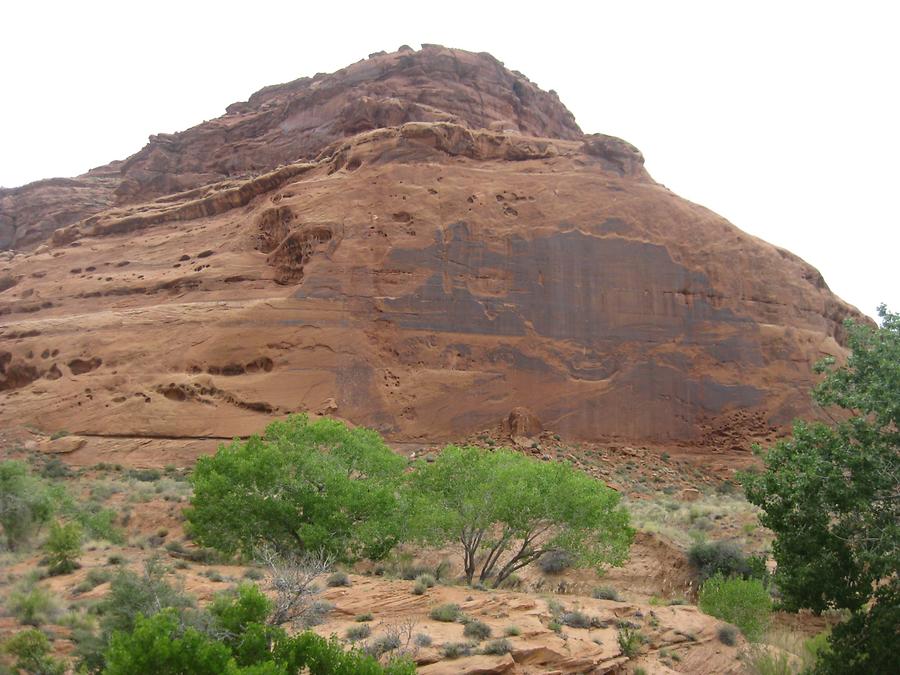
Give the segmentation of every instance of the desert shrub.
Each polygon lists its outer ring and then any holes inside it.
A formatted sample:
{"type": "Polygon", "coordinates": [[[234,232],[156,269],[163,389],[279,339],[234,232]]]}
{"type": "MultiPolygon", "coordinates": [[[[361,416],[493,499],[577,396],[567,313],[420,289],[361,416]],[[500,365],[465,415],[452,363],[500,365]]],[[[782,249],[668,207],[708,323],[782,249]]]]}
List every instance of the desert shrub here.
{"type": "Polygon", "coordinates": [[[301,553],[321,550],[343,560],[363,556],[378,559],[390,552],[405,528],[399,516],[398,486],[407,462],[390,450],[376,432],[357,427],[352,429],[335,420],[323,419],[312,422],[304,414],[268,425],[264,435],[220,447],[216,455],[199,458],[191,478],[194,490],[190,508],[184,511],[191,531],[199,543],[230,554],[240,551],[251,556],[263,541],[281,552],[301,553]]]}
{"type": "Polygon", "coordinates": [[[617,637],[618,644],[623,654],[631,659],[639,653],[644,641],[644,636],[639,630],[628,627],[623,627],[619,629],[617,637]]]}
{"type": "Polygon", "coordinates": [[[394,651],[400,648],[401,644],[401,638],[399,632],[387,632],[375,638],[370,644],[366,646],[365,651],[373,657],[378,658],[384,654],[394,651]]]}
{"type": "Polygon", "coordinates": [[[468,637],[478,641],[484,640],[490,637],[492,632],[490,626],[478,620],[470,620],[465,625],[463,633],[465,637],[468,637]]]}
{"type": "Polygon", "coordinates": [[[735,542],[722,540],[711,542],[698,542],[691,547],[688,554],[689,563],[696,569],[698,578],[702,582],[718,573],[724,577],[740,576],[745,577],[751,576],[752,570],[747,558],[735,542]]]}
{"type": "Polygon", "coordinates": [[[35,531],[50,520],[57,506],[61,493],[59,489],[50,486],[40,479],[32,475],[27,465],[20,461],[8,460],[0,462],[0,526],[3,530],[6,546],[9,550],[16,550],[28,541],[35,531]]]}
{"type": "Polygon", "coordinates": [[[758,640],[767,628],[772,608],[771,597],[762,582],[756,579],[724,578],[721,574],[717,574],[706,581],[701,588],[699,595],[699,606],[702,611],[739,627],[749,641],[758,640]]]}
{"type": "Polygon", "coordinates": [[[728,646],[735,646],[737,643],[737,639],[739,631],[736,627],[727,624],[719,627],[717,632],[717,636],[720,642],[728,646]]]}
{"type": "Polygon", "coordinates": [[[23,624],[37,627],[52,621],[59,613],[59,605],[55,597],[46,589],[38,585],[32,579],[27,579],[10,593],[7,599],[7,610],[23,624]]]}
{"type": "Polygon", "coordinates": [[[373,614],[370,612],[358,615],[353,619],[357,622],[368,622],[373,620],[373,614]]]}
{"type": "Polygon", "coordinates": [[[592,624],[592,619],[585,613],[578,611],[569,611],[563,613],[560,618],[560,622],[567,626],[575,628],[590,628],[592,624]]]}
{"type": "Polygon", "coordinates": [[[620,595],[613,587],[597,587],[592,590],[592,598],[615,601],[620,601],[620,595]]]}
{"type": "Polygon", "coordinates": [[[521,635],[521,629],[517,626],[511,625],[504,628],[504,634],[508,637],[513,637],[521,635]]]}
{"type": "Polygon", "coordinates": [[[473,648],[471,644],[462,642],[445,643],[441,648],[441,652],[446,659],[454,659],[462,657],[469,656],[473,653],[473,648]]]}
{"type": "Polygon", "coordinates": [[[409,523],[411,534],[421,542],[439,545],[452,540],[462,545],[463,569],[468,584],[473,584],[477,561],[482,561],[478,578],[481,583],[502,584],[510,575],[554,552],[563,551],[571,556],[571,565],[598,568],[623,563],[634,534],[628,523],[628,513],[619,506],[619,494],[565,462],[544,462],[507,450],[486,451],[480,448],[448,446],[433,462],[418,462],[409,482],[409,523]]]}
{"type": "Polygon", "coordinates": [[[486,644],[482,650],[484,654],[491,655],[503,655],[512,651],[512,645],[507,639],[497,639],[486,644]]]}
{"type": "Polygon", "coordinates": [[[41,468],[41,476],[45,478],[52,479],[66,478],[71,475],[72,472],[67,464],[57,457],[52,457],[45,462],[41,468]]]}
{"type": "Polygon", "coordinates": [[[352,642],[358,641],[367,638],[371,635],[371,627],[367,624],[361,624],[356,626],[352,626],[348,628],[345,634],[346,638],[352,642]]]}
{"type": "Polygon", "coordinates": [[[148,468],[144,468],[142,469],[132,469],[127,472],[128,477],[141,482],[154,482],[159,480],[162,478],[162,474],[158,469],[148,468]]]}
{"type": "Polygon", "coordinates": [[[797,670],[792,663],[790,657],[785,651],[769,649],[761,645],[752,645],[743,658],[749,675],[796,675],[797,670]]]}
{"type": "Polygon", "coordinates": [[[417,576],[416,579],[417,584],[421,584],[427,588],[431,588],[435,586],[436,580],[434,576],[428,573],[424,573],[417,576]]]}
{"type": "Polygon", "coordinates": [[[546,574],[558,574],[570,568],[574,561],[571,553],[564,550],[551,550],[540,557],[538,561],[538,565],[542,572],[546,574]]]}
{"type": "Polygon", "coordinates": [[[257,581],[266,577],[263,571],[257,568],[249,568],[244,572],[243,576],[245,579],[257,581]]]}
{"type": "Polygon", "coordinates": [[[69,516],[82,527],[86,536],[93,539],[102,539],[115,544],[122,544],[126,541],[124,534],[115,524],[118,515],[115,510],[101,507],[96,504],[88,503],[66,510],[69,516]]]}
{"type": "Polygon", "coordinates": [[[43,632],[34,627],[16,634],[3,644],[3,651],[17,658],[13,666],[16,670],[43,675],[64,675],[66,668],[65,663],[52,657],[50,653],[51,647],[49,640],[43,632]]]}
{"type": "Polygon", "coordinates": [[[424,595],[427,591],[428,587],[423,583],[417,581],[414,585],[412,589],[412,594],[417,595],[424,595]]]}
{"type": "Polygon", "coordinates": [[[420,633],[415,636],[414,640],[414,644],[418,647],[423,648],[431,646],[432,642],[432,638],[428,635],[424,633],[420,633]]]}
{"type": "Polygon", "coordinates": [[[81,554],[82,529],[78,523],[72,522],[62,524],[58,521],[54,521],[51,525],[49,535],[44,547],[47,557],[49,574],[54,575],[61,575],[70,573],[80,567],[78,560],[81,554]]]}
{"type": "Polygon", "coordinates": [[[431,610],[429,615],[432,620],[443,622],[455,622],[460,618],[461,613],[458,605],[451,603],[447,603],[435,607],[431,610]]]}
{"type": "Polygon", "coordinates": [[[326,585],[329,587],[348,587],[352,585],[349,577],[344,571],[337,571],[329,576],[326,581],[326,585]]]}

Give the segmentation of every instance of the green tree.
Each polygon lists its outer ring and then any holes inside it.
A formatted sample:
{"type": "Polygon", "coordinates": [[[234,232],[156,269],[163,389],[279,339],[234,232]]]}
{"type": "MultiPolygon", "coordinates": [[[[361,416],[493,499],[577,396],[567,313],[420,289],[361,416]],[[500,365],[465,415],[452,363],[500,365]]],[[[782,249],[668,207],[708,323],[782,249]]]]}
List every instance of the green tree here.
{"type": "Polygon", "coordinates": [[[23,544],[43,525],[48,522],[53,515],[59,492],[49,486],[45,482],[31,474],[26,464],[14,460],[0,461],[0,522],[8,550],[15,550],[23,544]]]}
{"type": "Polygon", "coordinates": [[[433,463],[419,463],[409,480],[409,521],[411,530],[419,540],[433,544],[456,541],[462,547],[464,572],[470,584],[478,573],[480,582],[492,581],[497,586],[518,570],[538,560],[551,551],[564,551],[570,554],[574,566],[620,565],[625,561],[633,536],[626,511],[620,506],[618,493],[564,462],[541,462],[509,450],[485,451],[477,448],[448,446],[433,463]]]}
{"type": "Polygon", "coordinates": [[[740,628],[748,640],[754,641],[760,639],[767,628],[772,608],[772,601],[768,591],[759,579],[726,578],[718,573],[706,580],[701,588],[698,603],[701,611],[733,624],[740,628]]]}
{"type": "Polygon", "coordinates": [[[850,354],[844,367],[836,368],[832,359],[816,366],[827,377],[814,391],[814,400],[823,406],[836,406],[839,410],[832,424],[795,422],[792,437],[765,451],[757,449],[763,458],[764,471],[742,476],[748,500],[762,508],[761,522],[776,534],[772,552],[777,562],[776,581],[787,609],[808,608],[818,612],[831,608],[846,608],[855,615],[832,632],[832,658],[822,660],[821,672],[838,673],[881,672],[872,664],[889,663],[895,656],[896,633],[889,641],[877,630],[864,630],[869,625],[882,626],[886,617],[897,617],[898,573],[900,566],[900,317],[880,306],[881,328],[846,322],[850,354]]]}
{"type": "Polygon", "coordinates": [[[199,458],[192,476],[194,495],[186,516],[193,534],[203,544],[230,554],[239,551],[250,557],[258,545],[267,543],[284,552],[325,551],[345,560],[361,556],[377,558],[386,554],[399,540],[402,526],[397,517],[398,503],[396,487],[407,462],[390,450],[376,432],[361,428],[351,428],[335,420],[323,419],[311,422],[304,414],[268,425],[263,436],[221,447],[215,456],[199,458]]]}
{"type": "Polygon", "coordinates": [[[51,526],[48,538],[44,546],[47,555],[49,574],[54,575],[60,575],[67,574],[79,568],[78,560],[81,555],[82,529],[78,523],[72,522],[62,524],[58,521],[54,521],[51,526]]]}
{"type": "Polygon", "coordinates": [[[154,673],[158,675],[228,675],[238,672],[238,668],[227,646],[211,639],[194,628],[183,628],[177,610],[166,609],[148,618],[138,615],[133,632],[117,632],[112,635],[109,646],[105,654],[106,667],[103,672],[107,675],[132,675],[136,673],[154,673]]]}

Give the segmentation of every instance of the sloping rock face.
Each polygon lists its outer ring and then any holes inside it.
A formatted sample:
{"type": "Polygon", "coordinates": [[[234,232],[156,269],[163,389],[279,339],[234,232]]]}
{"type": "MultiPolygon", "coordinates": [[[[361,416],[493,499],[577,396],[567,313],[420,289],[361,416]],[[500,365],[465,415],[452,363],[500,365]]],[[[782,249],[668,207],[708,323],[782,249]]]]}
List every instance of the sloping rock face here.
{"type": "Polygon", "coordinates": [[[471,128],[505,129],[536,136],[576,139],[582,135],[573,117],[554,94],[543,92],[521,74],[511,72],[492,56],[428,45],[416,53],[406,47],[392,54],[381,53],[331,74],[322,74],[260,89],[246,102],[231,104],[224,116],[176,134],[153,135],[142,150],[124,161],[117,161],[75,179],[40,181],[15,189],[0,189],[0,249],[30,247],[58,229],[114,205],[121,205],[199,187],[225,178],[265,172],[279,165],[314,158],[326,145],[361,132],[415,121],[449,122],[471,128]]]}
{"type": "MultiPolygon", "coordinates": [[[[748,439],[766,437],[809,409],[810,366],[825,354],[841,355],[842,319],[860,315],[830,292],[818,272],[799,258],[742,232],[708,210],[681,199],[648,177],[640,153],[623,140],[581,133],[561,103],[486,55],[429,47],[377,56],[335,73],[262,90],[223,117],[167,139],[155,139],[139,154],[78,181],[116,181],[111,202],[72,202],[73,221],[58,217],[51,238],[34,251],[7,255],[0,271],[0,424],[25,423],[90,439],[77,453],[106,452],[108,437],[145,439],[176,454],[180,446],[195,454],[222,440],[259,431],[271,417],[299,411],[331,414],[379,429],[396,441],[428,442],[454,439],[509,419],[510,411],[524,407],[547,429],[571,439],[691,446],[746,453],[748,439]]],[[[25,186],[12,215],[3,201],[3,218],[43,224],[45,201],[29,202],[25,186]]],[[[44,224],[25,227],[25,238],[46,232],[44,224]]]]}

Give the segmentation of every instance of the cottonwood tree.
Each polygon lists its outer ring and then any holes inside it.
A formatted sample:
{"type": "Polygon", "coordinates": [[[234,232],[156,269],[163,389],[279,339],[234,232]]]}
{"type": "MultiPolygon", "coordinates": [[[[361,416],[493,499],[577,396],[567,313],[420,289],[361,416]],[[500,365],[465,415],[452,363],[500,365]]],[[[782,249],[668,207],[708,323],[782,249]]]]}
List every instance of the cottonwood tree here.
{"type": "Polygon", "coordinates": [[[199,458],[191,478],[194,489],[191,507],[185,513],[191,531],[199,542],[229,554],[239,551],[250,558],[261,544],[268,544],[284,555],[322,551],[338,559],[351,559],[362,556],[376,558],[384,556],[400,539],[403,524],[399,521],[397,485],[408,462],[391,451],[376,432],[361,428],[350,428],[336,420],[322,419],[311,422],[304,414],[268,425],[263,436],[221,447],[214,456],[199,458]]]}
{"type": "Polygon", "coordinates": [[[757,449],[765,464],[762,472],[745,474],[743,481],[748,499],[763,510],[759,520],[776,534],[772,552],[777,563],[776,581],[787,609],[809,608],[817,613],[833,607],[853,611],[851,619],[835,627],[830,638],[831,648],[816,668],[822,673],[864,673],[887,672],[896,664],[897,627],[900,623],[900,368],[900,316],[880,306],[881,328],[846,323],[850,355],[845,366],[835,369],[833,361],[825,361],[816,368],[828,375],[814,393],[814,400],[823,406],[838,407],[833,424],[795,422],[792,437],[767,450],[757,449]]]}
{"type": "Polygon", "coordinates": [[[420,463],[409,480],[409,525],[411,533],[423,542],[437,544],[455,540],[462,549],[464,574],[471,585],[477,573],[479,581],[499,585],[511,575],[552,551],[567,551],[577,566],[618,565],[624,563],[633,535],[627,513],[619,504],[619,494],[565,462],[541,462],[509,450],[486,451],[478,448],[449,446],[431,463],[420,463]]]}

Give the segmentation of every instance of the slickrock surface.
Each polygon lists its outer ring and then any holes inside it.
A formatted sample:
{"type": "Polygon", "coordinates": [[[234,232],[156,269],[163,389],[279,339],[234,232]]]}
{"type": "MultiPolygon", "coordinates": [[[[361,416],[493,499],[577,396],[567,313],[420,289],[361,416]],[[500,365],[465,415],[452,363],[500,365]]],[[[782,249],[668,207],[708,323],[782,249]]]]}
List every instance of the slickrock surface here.
{"type": "Polygon", "coordinates": [[[177,462],[213,448],[219,440],[259,431],[271,417],[299,411],[329,414],[377,428],[396,442],[424,443],[455,439],[498,424],[523,407],[541,428],[570,439],[691,447],[746,454],[748,441],[781,431],[794,415],[809,414],[810,365],[826,354],[841,354],[842,319],[860,314],[831,293],[819,273],[799,258],[742,232],[714,213],[678,197],[651,179],[636,148],[611,136],[583,135],[562,103],[488,56],[432,46],[373,57],[334,73],[263,89],[219,118],[172,136],[155,136],[141,152],[73,180],[53,180],[0,192],[0,244],[10,246],[0,267],[0,425],[29,424],[50,432],[64,429],[85,442],[70,452],[71,461],[113,457],[140,464],[165,456],[177,462]]]}

